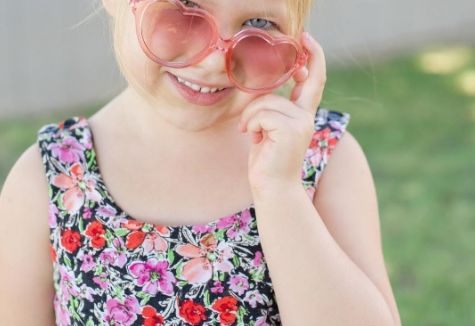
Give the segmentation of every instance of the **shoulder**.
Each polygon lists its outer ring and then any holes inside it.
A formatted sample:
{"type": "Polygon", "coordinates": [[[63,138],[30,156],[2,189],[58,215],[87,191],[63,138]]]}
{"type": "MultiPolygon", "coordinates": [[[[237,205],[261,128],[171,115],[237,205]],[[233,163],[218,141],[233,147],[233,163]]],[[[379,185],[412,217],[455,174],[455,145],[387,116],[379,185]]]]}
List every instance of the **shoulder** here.
{"type": "Polygon", "coordinates": [[[48,184],[40,151],[37,142],[28,147],[17,160],[9,172],[1,190],[0,197],[0,216],[2,220],[2,225],[9,224],[13,227],[25,226],[27,225],[37,227],[35,230],[47,230],[47,214],[49,198],[48,195],[48,184]]]}
{"type": "Polygon", "coordinates": [[[374,185],[371,170],[365,152],[360,144],[350,131],[346,130],[345,132],[338,135],[338,141],[331,150],[332,153],[320,178],[314,200],[315,205],[332,202],[336,203],[345,198],[355,198],[355,191],[358,191],[358,195],[362,196],[366,195],[370,198],[374,197],[374,185]]]}
{"type": "Polygon", "coordinates": [[[41,157],[40,149],[36,142],[26,149],[17,160],[9,172],[2,189],[1,196],[3,200],[13,199],[9,195],[21,194],[25,194],[25,192],[42,191],[47,194],[47,183],[44,174],[43,163],[41,157]]]}

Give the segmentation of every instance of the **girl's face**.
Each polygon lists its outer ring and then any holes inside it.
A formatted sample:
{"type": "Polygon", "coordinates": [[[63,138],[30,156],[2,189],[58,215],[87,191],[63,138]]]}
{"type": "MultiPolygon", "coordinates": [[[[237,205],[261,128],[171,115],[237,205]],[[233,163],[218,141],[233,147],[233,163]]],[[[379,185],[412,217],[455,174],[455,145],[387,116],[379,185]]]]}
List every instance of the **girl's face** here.
{"type": "MultiPolygon", "coordinates": [[[[147,57],[140,46],[136,33],[136,25],[133,13],[129,7],[121,23],[124,31],[122,39],[118,41],[118,59],[125,77],[129,84],[144,101],[148,109],[152,109],[159,116],[180,129],[195,131],[203,130],[224,123],[238,120],[243,109],[254,99],[259,95],[243,92],[232,84],[227,75],[225,64],[225,54],[221,51],[215,50],[197,64],[183,68],[172,68],[159,65],[147,57]],[[206,94],[200,98],[206,101],[196,101],[196,96],[187,96],[187,86],[177,83],[175,77],[216,88],[230,88],[222,92],[220,99],[206,99],[206,94]]],[[[180,0],[187,6],[198,6],[206,10],[215,18],[221,37],[227,39],[248,26],[260,28],[274,34],[289,34],[288,27],[286,23],[286,0],[196,0],[192,1],[180,0]]],[[[118,0],[103,0],[105,6],[112,15],[115,11],[114,4],[118,0]]]]}

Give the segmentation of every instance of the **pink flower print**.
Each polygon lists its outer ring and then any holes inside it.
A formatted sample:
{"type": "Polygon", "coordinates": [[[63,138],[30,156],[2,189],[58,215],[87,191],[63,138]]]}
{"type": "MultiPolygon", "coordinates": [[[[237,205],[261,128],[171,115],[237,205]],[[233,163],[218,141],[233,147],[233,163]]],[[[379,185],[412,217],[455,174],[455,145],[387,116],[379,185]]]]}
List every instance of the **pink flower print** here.
{"type": "Polygon", "coordinates": [[[201,238],[198,246],[191,244],[184,244],[178,245],[175,249],[177,253],[186,258],[192,258],[192,259],[183,264],[182,277],[190,283],[199,284],[205,283],[210,280],[213,274],[213,270],[219,270],[224,272],[228,272],[232,270],[233,266],[229,259],[233,257],[233,253],[232,250],[227,243],[223,241],[217,246],[216,243],[216,239],[213,233],[208,233],[201,238]]]}
{"type": "Polygon", "coordinates": [[[79,257],[82,261],[82,263],[80,269],[82,271],[87,272],[95,268],[95,263],[92,255],[88,254],[85,254],[81,256],[83,257],[79,257]]]}
{"type": "Polygon", "coordinates": [[[61,143],[52,143],[48,145],[48,149],[51,150],[52,155],[58,158],[61,162],[66,163],[78,163],[81,159],[84,163],[84,150],[85,150],[84,146],[79,143],[74,137],[69,136],[63,139],[61,143]]]}
{"type": "Polygon", "coordinates": [[[92,216],[92,212],[91,208],[87,207],[85,207],[83,211],[83,219],[89,220],[92,216]]]}
{"type": "Polygon", "coordinates": [[[69,168],[69,175],[62,173],[53,177],[52,184],[66,191],[61,197],[62,204],[69,213],[76,213],[84,203],[86,199],[98,202],[101,200],[101,194],[95,189],[96,185],[96,182],[93,176],[86,174],[86,176],[80,163],[76,163],[69,168]]]}
{"type": "Polygon", "coordinates": [[[199,225],[195,225],[192,227],[192,231],[196,233],[208,233],[214,231],[214,230],[216,227],[217,226],[202,224],[197,224],[199,225]]]}
{"type": "Polygon", "coordinates": [[[260,265],[262,262],[262,257],[263,255],[261,251],[256,251],[256,252],[251,264],[256,267],[260,265]]]}
{"type": "Polygon", "coordinates": [[[54,204],[50,203],[49,205],[48,214],[48,223],[50,228],[55,228],[57,225],[57,215],[59,212],[58,208],[54,204]]]}
{"type": "Polygon", "coordinates": [[[132,296],[127,296],[123,303],[116,299],[111,299],[107,300],[106,305],[106,310],[104,318],[108,325],[121,325],[128,326],[132,325],[137,318],[137,316],[140,312],[140,308],[138,300],[132,296]]]}
{"type": "Polygon", "coordinates": [[[68,270],[64,267],[60,265],[60,286],[61,292],[63,299],[63,301],[69,301],[72,295],[73,296],[78,296],[79,292],[79,289],[76,283],[76,281],[75,276],[73,272],[68,270]]]}
{"type": "Polygon", "coordinates": [[[93,278],[93,282],[97,284],[102,288],[100,289],[107,289],[109,281],[107,277],[108,276],[107,273],[104,272],[97,276],[94,276],[93,278]]]}
{"type": "Polygon", "coordinates": [[[257,319],[255,325],[256,326],[270,326],[267,322],[267,316],[265,313],[265,315],[258,318],[257,319]]]}
{"type": "Polygon", "coordinates": [[[319,165],[323,157],[322,154],[322,150],[318,147],[319,148],[311,149],[310,154],[310,160],[311,166],[316,167],[319,165]]]}
{"type": "Polygon", "coordinates": [[[113,207],[109,205],[105,205],[107,206],[101,206],[96,210],[96,214],[97,214],[102,217],[112,217],[116,215],[117,213],[116,209],[113,207]]]}
{"type": "Polygon", "coordinates": [[[236,293],[240,295],[242,295],[249,287],[248,279],[245,275],[239,274],[241,275],[232,275],[229,280],[228,283],[230,285],[230,289],[236,293]]]}
{"type": "Polygon", "coordinates": [[[221,282],[217,280],[218,281],[214,281],[214,285],[211,289],[211,292],[216,294],[223,293],[224,289],[224,288],[221,282]]]}
{"type": "Polygon", "coordinates": [[[172,295],[173,291],[173,285],[176,281],[175,276],[168,270],[169,264],[167,260],[159,261],[155,258],[151,258],[145,263],[138,261],[132,262],[129,267],[130,272],[133,277],[137,279],[136,284],[144,287],[144,291],[152,295],[156,295],[158,291],[167,295],[172,295]]]}
{"type": "Polygon", "coordinates": [[[111,265],[116,266],[121,268],[126,264],[127,258],[125,254],[123,253],[119,253],[113,248],[110,248],[106,249],[102,252],[101,253],[99,257],[100,262],[105,265],[111,265]]]}
{"type": "Polygon", "coordinates": [[[246,234],[248,234],[250,230],[249,225],[252,219],[251,212],[247,209],[241,212],[241,216],[239,218],[239,215],[235,215],[231,217],[232,223],[232,225],[226,233],[226,235],[232,239],[240,240],[241,239],[241,235],[246,234]]]}
{"type": "Polygon", "coordinates": [[[256,308],[258,301],[260,304],[264,304],[264,300],[263,297],[258,290],[253,290],[247,292],[243,300],[249,302],[251,306],[251,307],[256,308]]]}
{"type": "Polygon", "coordinates": [[[166,240],[165,240],[156,232],[150,232],[148,233],[147,233],[143,242],[142,245],[144,249],[144,253],[149,254],[147,253],[154,252],[166,252],[168,248],[168,244],[166,240]]]}
{"type": "Polygon", "coordinates": [[[70,319],[70,314],[68,309],[59,298],[57,294],[55,294],[54,297],[54,307],[56,318],[56,324],[59,326],[67,326],[71,324],[70,319]]]}

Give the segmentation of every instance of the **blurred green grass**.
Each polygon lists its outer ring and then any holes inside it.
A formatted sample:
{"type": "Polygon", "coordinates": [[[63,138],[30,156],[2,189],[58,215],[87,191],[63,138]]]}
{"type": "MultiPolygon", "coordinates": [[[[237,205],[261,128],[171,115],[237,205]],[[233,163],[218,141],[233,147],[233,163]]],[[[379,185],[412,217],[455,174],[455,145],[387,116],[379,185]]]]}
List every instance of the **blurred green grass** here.
{"type": "MultiPolygon", "coordinates": [[[[473,241],[475,237],[475,94],[464,93],[458,85],[462,73],[475,70],[475,49],[469,49],[470,59],[451,72],[444,74],[430,74],[421,69],[421,52],[377,63],[359,64],[352,67],[329,68],[327,82],[322,106],[351,113],[352,117],[348,129],[359,142],[367,156],[374,178],[378,195],[384,253],[393,288],[404,325],[475,325],[475,310],[471,308],[475,299],[475,266],[473,241]]],[[[104,104],[99,104],[81,111],[52,114],[31,118],[0,121],[0,185],[4,182],[8,171],[22,152],[35,141],[37,130],[46,123],[55,122],[76,114],[90,115],[104,104]]]]}

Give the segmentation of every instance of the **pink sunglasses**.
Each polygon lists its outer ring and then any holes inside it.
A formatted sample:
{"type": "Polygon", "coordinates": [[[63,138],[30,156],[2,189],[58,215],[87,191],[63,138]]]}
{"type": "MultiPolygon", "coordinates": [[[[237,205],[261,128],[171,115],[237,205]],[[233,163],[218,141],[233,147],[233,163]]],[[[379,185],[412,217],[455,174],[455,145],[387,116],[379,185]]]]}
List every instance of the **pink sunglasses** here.
{"type": "Polygon", "coordinates": [[[136,31],[139,42],[145,54],[152,60],[161,65],[174,68],[181,68],[196,64],[216,49],[222,51],[226,54],[226,68],[228,77],[233,84],[244,92],[255,93],[267,92],[282,85],[300,68],[306,64],[308,57],[308,52],[295,39],[285,35],[274,36],[259,28],[251,27],[241,30],[229,39],[222,39],[219,34],[217,24],[213,16],[204,9],[185,6],[180,0],[129,0],[130,5],[136,21],[136,31]]]}

